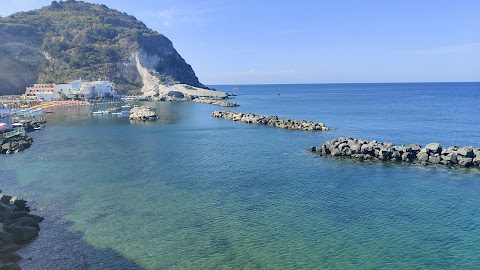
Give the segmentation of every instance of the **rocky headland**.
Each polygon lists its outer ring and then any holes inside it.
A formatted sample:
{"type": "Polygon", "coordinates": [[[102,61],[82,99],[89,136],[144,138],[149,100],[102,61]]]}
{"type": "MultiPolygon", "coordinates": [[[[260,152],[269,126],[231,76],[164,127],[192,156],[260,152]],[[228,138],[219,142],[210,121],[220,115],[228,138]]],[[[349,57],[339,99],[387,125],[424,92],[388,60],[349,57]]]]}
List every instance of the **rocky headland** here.
{"type": "Polygon", "coordinates": [[[438,165],[468,167],[480,168],[480,149],[472,147],[458,147],[456,146],[444,147],[437,143],[432,143],[428,144],[423,147],[418,144],[396,146],[392,143],[386,142],[369,141],[351,138],[338,138],[333,140],[324,142],[320,147],[311,146],[309,150],[317,153],[322,156],[326,156],[352,158],[360,160],[387,161],[409,163],[419,163],[425,165],[438,165]]]}
{"type": "Polygon", "coordinates": [[[224,107],[236,107],[240,106],[240,105],[236,103],[223,100],[214,99],[204,98],[197,98],[193,100],[194,102],[208,104],[224,107]]]}
{"type": "Polygon", "coordinates": [[[230,119],[234,121],[239,121],[247,123],[271,126],[279,128],[295,130],[317,130],[326,131],[332,128],[327,127],[322,123],[315,122],[303,120],[299,121],[291,119],[280,119],[276,116],[268,116],[258,115],[250,113],[245,114],[240,112],[228,111],[215,111],[211,113],[211,117],[219,118],[223,118],[230,119]]]}
{"type": "Polygon", "coordinates": [[[45,218],[29,213],[30,209],[26,204],[27,202],[21,198],[0,194],[0,220],[3,224],[3,230],[0,234],[0,270],[13,270],[20,269],[18,262],[23,258],[15,252],[20,249],[22,244],[28,243],[38,236],[40,229],[39,223],[45,218]]]}
{"type": "Polygon", "coordinates": [[[81,78],[92,80],[99,78],[106,78],[114,83],[118,92],[122,94],[139,94],[149,90],[149,79],[154,78],[162,86],[187,85],[208,90],[198,79],[193,69],[176,50],[170,40],[162,34],[149,28],[135,17],[100,4],[93,4],[81,1],[71,0],[67,1],[52,1],[50,5],[37,10],[16,13],[6,17],[0,17],[0,58],[0,94],[22,94],[26,87],[34,83],[67,82],[81,78]]]}
{"type": "Polygon", "coordinates": [[[153,121],[157,119],[158,117],[157,112],[156,114],[156,109],[152,107],[142,106],[138,106],[140,107],[135,107],[130,110],[129,120],[148,121],[153,121]]]}

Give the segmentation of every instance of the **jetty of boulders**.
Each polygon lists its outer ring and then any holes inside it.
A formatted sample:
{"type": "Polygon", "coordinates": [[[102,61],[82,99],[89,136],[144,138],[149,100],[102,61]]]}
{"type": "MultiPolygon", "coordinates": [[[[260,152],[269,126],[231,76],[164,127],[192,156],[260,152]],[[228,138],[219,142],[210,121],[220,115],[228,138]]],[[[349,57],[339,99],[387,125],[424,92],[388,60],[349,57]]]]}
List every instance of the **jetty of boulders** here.
{"type": "Polygon", "coordinates": [[[236,103],[223,100],[216,99],[202,98],[197,98],[192,100],[193,101],[199,103],[209,104],[224,107],[236,107],[240,106],[240,105],[236,103]]]}
{"type": "Polygon", "coordinates": [[[436,164],[448,166],[471,167],[480,167],[480,149],[471,146],[467,147],[460,147],[456,146],[444,147],[437,143],[432,143],[428,144],[423,147],[418,144],[396,146],[392,143],[388,142],[384,142],[370,141],[343,137],[324,142],[320,147],[313,146],[308,149],[312,152],[315,152],[322,156],[326,156],[352,158],[360,160],[391,161],[393,162],[418,163],[425,165],[436,165],[436,164]]]}
{"type": "Polygon", "coordinates": [[[135,107],[130,110],[129,120],[147,121],[150,121],[157,120],[158,116],[156,112],[156,109],[152,107],[142,106],[138,106],[140,107],[135,107]]]}
{"type": "Polygon", "coordinates": [[[230,111],[215,111],[211,113],[211,117],[230,119],[234,121],[239,121],[247,123],[254,124],[264,125],[287,129],[296,130],[317,130],[326,131],[332,129],[327,127],[322,123],[315,122],[303,120],[299,121],[291,119],[280,119],[276,116],[268,116],[258,115],[251,113],[245,113],[230,111]]]}
{"type": "Polygon", "coordinates": [[[18,263],[22,258],[17,252],[21,247],[22,244],[28,243],[38,236],[40,229],[39,223],[45,218],[30,213],[30,209],[26,204],[27,202],[23,199],[2,194],[0,189],[0,221],[2,223],[3,230],[0,234],[0,269],[20,269],[18,263]]]}

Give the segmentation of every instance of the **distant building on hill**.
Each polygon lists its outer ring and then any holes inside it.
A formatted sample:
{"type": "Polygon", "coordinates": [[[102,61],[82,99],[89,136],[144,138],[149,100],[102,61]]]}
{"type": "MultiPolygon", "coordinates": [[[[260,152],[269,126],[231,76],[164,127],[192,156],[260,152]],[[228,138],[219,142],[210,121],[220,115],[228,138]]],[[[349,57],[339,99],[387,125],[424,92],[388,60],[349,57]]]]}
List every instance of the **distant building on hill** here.
{"type": "Polygon", "coordinates": [[[112,97],[116,96],[116,92],[113,83],[108,81],[100,81],[84,82],[81,80],[77,80],[66,84],[34,84],[34,87],[26,87],[26,96],[31,97],[36,97],[37,99],[46,101],[55,100],[66,98],[73,99],[86,99],[112,97]]]}

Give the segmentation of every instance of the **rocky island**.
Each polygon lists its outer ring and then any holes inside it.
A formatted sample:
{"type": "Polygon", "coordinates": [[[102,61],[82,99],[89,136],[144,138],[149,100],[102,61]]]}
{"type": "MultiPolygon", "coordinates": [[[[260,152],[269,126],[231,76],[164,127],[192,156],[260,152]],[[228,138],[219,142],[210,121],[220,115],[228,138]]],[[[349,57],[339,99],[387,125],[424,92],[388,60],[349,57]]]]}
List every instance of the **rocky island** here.
{"type": "Polygon", "coordinates": [[[157,119],[158,117],[157,112],[156,114],[156,109],[152,107],[142,106],[138,106],[140,107],[135,107],[130,110],[129,120],[148,121],[153,121],[157,119]]]}
{"type": "Polygon", "coordinates": [[[303,120],[299,121],[291,119],[280,119],[276,116],[268,116],[258,115],[250,113],[245,114],[243,113],[231,111],[215,111],[211,113],[211,117],[219,118],[223,118],[230,119],[234,121],[240,121],[245,123],[256,124],[271,126],[279,128],[297,130],[317,130],[326,131],[332,129],[327,127],[322,123],[318,123],[310,121],[303,120]]]}
{"type": "Polygon", "coordinates": [[[316,152],[322,156],[326,156],[352,158],[360,160],[386,161],[410,163],[419,163],[425,165],[434,165],[438,164],[448,166],[473,167],[480,168],[480,149],[472,147],[458,147],[456,146],[444,147],[437,143],[430,143],[423,147],[418,144],[396,146],[392,143],[385,142],[369,141],[358,139],[341,137],[330,141],[325,142],[318,148],[314,146],[310,147],[310,152],[316,152]]]}

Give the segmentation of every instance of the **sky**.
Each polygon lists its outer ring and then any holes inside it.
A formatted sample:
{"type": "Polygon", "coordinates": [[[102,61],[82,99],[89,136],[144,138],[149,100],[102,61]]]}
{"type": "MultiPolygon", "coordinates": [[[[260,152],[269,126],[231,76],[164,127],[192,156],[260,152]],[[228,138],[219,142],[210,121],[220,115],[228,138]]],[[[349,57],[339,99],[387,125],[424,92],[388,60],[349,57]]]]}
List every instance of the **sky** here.
{"type": "MultiPolygon", "coordinates": [[[[171,40],[175,48],[192,67],[202,83],[207,85],[224,84],[316,83],[387,82],[407,82],[480,81],[480,0],[405,0],[401,1],[343,0],[334,1],[318,0],[299,0],[295,1],[279,0],[121,0],[86,0],[91,3],[103,4],[134,16],[151,28],[163,34],[171,40]]],[[[0,16],[7,16],[15,12],[33,10],[50,4],[52,0],[0,0],[0,16]]]]}

